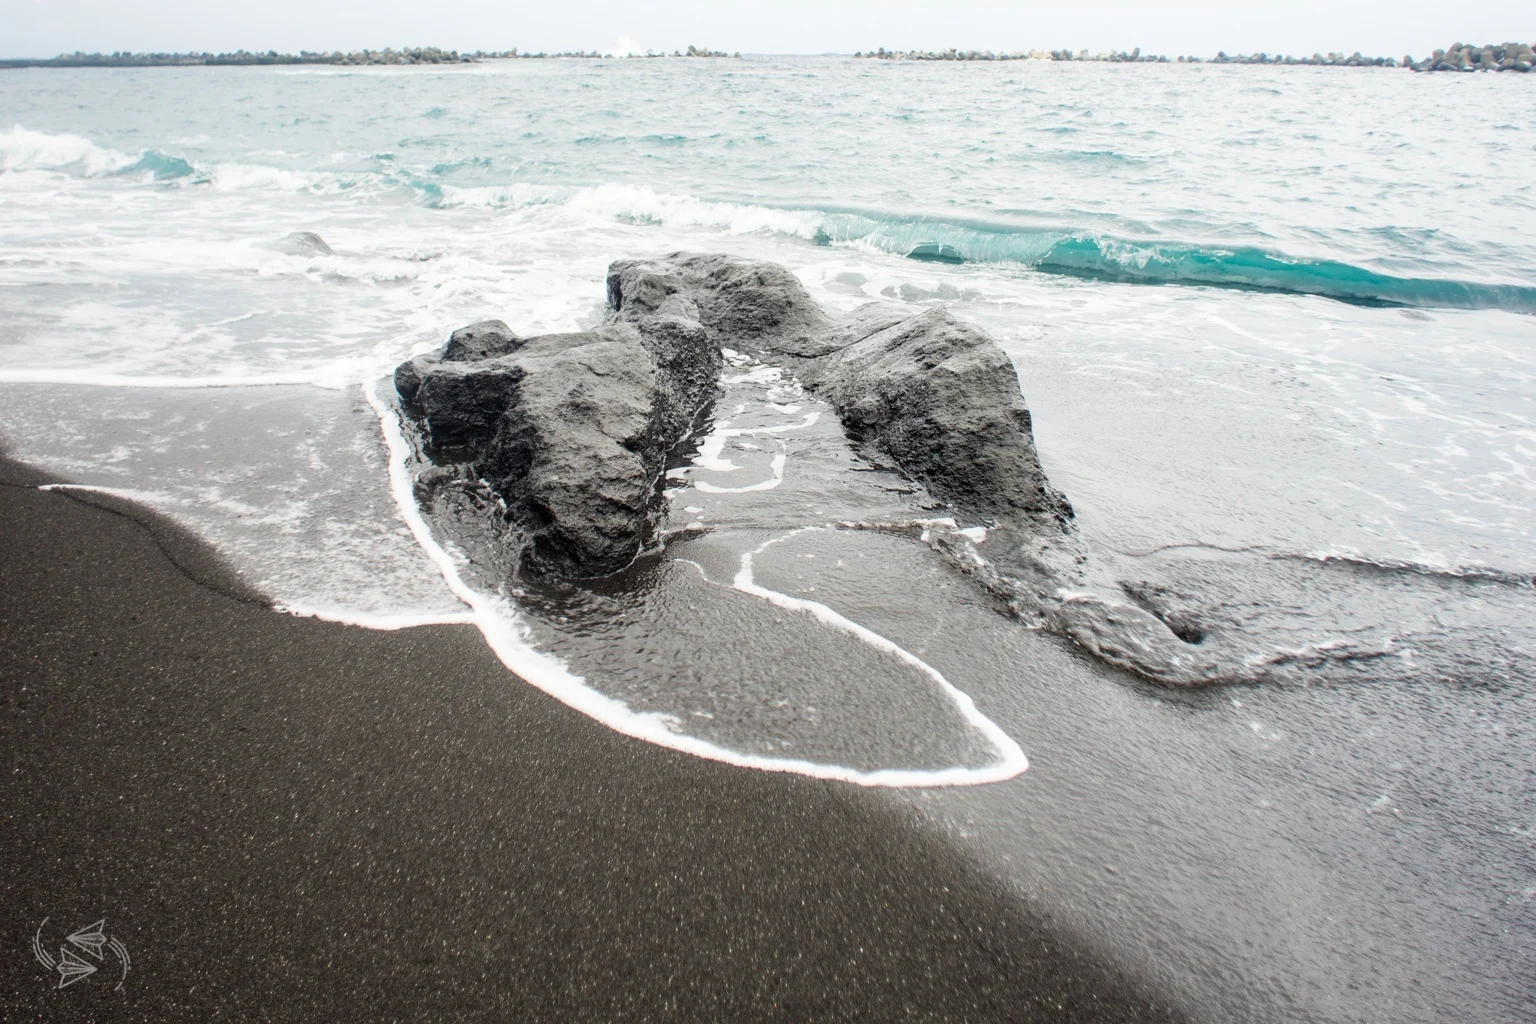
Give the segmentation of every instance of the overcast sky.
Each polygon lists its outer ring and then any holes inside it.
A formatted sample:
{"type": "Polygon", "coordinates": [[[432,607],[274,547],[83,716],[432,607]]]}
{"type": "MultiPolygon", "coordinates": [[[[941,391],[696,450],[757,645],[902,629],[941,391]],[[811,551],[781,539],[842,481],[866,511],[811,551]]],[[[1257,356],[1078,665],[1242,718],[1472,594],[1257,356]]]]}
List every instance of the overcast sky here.
{"type": "Polygon", "coordinates": [[[768,2],[604,0],[318,0],[0,0],[0,56],[49,56],[66,51],[275,49],[285,51],[424,45],[461,49],[590,50],[614,51],[624,46],[670,50],[693,44],[731,51],[782,53],[850,52],[868,48],[967,48],[1003,50],[1068,47],[1096,50],[1141,48],[1150,53],[1211,55],[1217,52],[1362,52],[1372,56],[1421,55],[1454,42],[1536,41],[1536,2],[1525,0],[1205,0],[1131,5],[1122,0],[772,0],[768,2]]]}

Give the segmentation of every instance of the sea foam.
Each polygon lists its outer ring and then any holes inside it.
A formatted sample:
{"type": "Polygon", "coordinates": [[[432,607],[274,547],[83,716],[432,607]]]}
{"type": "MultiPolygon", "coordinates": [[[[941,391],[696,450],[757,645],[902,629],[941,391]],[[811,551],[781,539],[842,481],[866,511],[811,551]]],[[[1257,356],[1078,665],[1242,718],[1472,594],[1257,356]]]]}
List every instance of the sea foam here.
{"type": "Polygon", "coordinates": [[[864,772],[847,766],[742,753],[680,732],[674,716],[652,712],[640,712],[594,688],[563,661],[534,647],[526,624],[508,597],[485,593],[467,584],[457,556],[438,542],[415,500],[409,465],[411,449],[401,427],[397,410],[382,397],[377,379],[364,386],[364,394],[377,415],[389,450],[390,487],[403,521],[442,574],[450,589],[468,608],[473,621],[503,664],[523,680],[623,735],[704,758],[746,768],[791,773],[867,786],[914,787],[969,785],[1006,780],[1026,770],[1028,762],[1019,746],[976,709],[972,701],[930,666],[888,640],[822,606],[757,586],[751,576],[751,553],[745,554],[732,587],[790,610],[811,614],[822,624],[847,632],[875,649],[894,656],[927,674],[954,703],[968,723],[987,738],[999,755],[993,764],[979,768],[959,766],[935,770],[885,769],[864,772]]]}
{"type": "Polygon", "coordinates": [[[946,262],[1015,264],[1037,272],[1137,284],[1178,285],[1272,291],[1317,296],[1359,304],[1536,312],[1536,288],[1518,281],[1470,280],[1442,274],[1405,276],[1333,257],[1306,256],[1251,245],[1211,244],[1176,238],[1132,238],[1068,223],[1029,225],[1003,221],[953,220],[882,210],[851,211],[829,207],[751,203],[659,191],[646,186],[617,182],[578,187],[510,181],[483,185],[459,185],[444,178],[463,166],[490,166],[489,161],[468,158],[414,170],[390,160],[372,170],[300,169],[244,160],[223,160],[204,166],[172,153],[150,148],[133,155],[100,146],[78,134],[35,132],[18,125],[0,136],[0,170],[69,172],[89,178],[108,175],[135,176],[168,186],[206,186],[225,191],[265,191],[376,195],[407,188],[426,207],[512,209],[553,205],[602,220],[730,235],[768,234],[918,259],[941,252],[946,262]]]}
{"type": "Polygon", "coordinates": [[[136,158],[117,151],[97,146],[86,138],[68,133],[50,133],[28,130],[18,124],[0,135],[0,171],[50,170],[55,171],[74,170],[88,176],[108,174],[131,165],[136,158]]]}

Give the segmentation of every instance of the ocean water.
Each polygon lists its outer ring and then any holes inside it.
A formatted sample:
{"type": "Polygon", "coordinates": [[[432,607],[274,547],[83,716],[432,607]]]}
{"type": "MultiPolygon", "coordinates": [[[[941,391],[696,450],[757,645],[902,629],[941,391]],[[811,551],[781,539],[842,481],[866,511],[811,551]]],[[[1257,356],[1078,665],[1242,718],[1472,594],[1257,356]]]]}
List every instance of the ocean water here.
{"type": "Polygon", "coordinates": [[[381,628],[471,621],[518,676],[632,736],[740,765],[898,788],[974,857],[1217,1020],[1518,1020],[1530,1012],[1536,911],[1536,746],[1530,726],[1536,627],[1536,193],[1531,83],[1509,76],[1424,76],[1386,69],[864,62],[843,58],[752,58],[740,61],[517,61],[438,69],[259,68],[17,71],[0,76],[0,443],[77,485],[125,492],[189,524],[286,609],[381,628]],[[1016,363],[1047,474],[1074,504],[1087,574],[1054,608],[1012,613],[956,566],[988,555],[985,532],[957,533],[943,508],[848,445],[831,410],[780,373],[732,356],[712,426],[691,465],[672,475],[667,549],[607,584],[564,588],[518,578],[473,536],[444,536],[416,510],[388,371],[468,321],[500,316],[521,334],[576,330],[601,322],[608,262],[678,250],[719,251],[786,264],[827,307],[940,303],[991,332],[1016,363]],[[1125,654],[1112,620],[1133,605],[1198,623],[1197,641],[1166,640],[1173,653],[1125,654]],[[1193,692],[1154,685],[1163,680],[1228,683],[1193,692]],[[293,243],[293,232],[317,232],[331,252],[293,243]]]}

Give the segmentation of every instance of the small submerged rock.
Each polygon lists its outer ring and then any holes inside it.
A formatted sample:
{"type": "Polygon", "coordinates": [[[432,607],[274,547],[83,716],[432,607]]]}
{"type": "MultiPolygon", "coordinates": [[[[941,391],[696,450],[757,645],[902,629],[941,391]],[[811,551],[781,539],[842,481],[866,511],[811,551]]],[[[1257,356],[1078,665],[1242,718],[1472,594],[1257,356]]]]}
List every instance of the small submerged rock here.
{"type": "Polygon", "coordinates": [[[958,265],[966,262],[962,254],[955,248],[947,244],[930,242],[917,244],[906,254],[907,258],[920,261],[958,265]]]}
{"type": "Polygon", "coordinates": [[[445,362],[465,362],[496,357],[510,354],[522,346],[523,342],[502,320],[485,320],[460,328],[452,333],[440,357],[445,362]]]}
{"type": "Polygon", "coordinates": [[[272,245],[271,248],[289,255],[302,256],[332,256],[334,252],[330,245],[317,233],[310,231],[301,231],[291,233],[272,245]]]}

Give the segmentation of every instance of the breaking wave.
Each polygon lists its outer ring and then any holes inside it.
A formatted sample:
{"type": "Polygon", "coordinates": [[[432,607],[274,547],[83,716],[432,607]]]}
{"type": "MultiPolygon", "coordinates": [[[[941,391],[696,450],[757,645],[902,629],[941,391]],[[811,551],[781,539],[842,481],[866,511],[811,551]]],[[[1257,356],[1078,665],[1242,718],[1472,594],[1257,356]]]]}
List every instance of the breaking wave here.
{"type": "Polygon", "coordinates": [[[113,173],[133,163],[134,157],[98,146],[82,136],[65,133],[49,133],[33,131],[17,125],[0,134],[0,171],[10,172],[43,170],[72,171],[84,176],[96,176],[113,173]]]}
{"type": "Polygon", "coordinates": [[[345,170],[281,168],[258,163],[224,161],[202,166],[181,156],[150,148],[134,155],[103,147],[77,135],[43,133],[15,126],[0,135],[0,172],[44,171],[90,178],[109,176],[153,181],[162,185],[366,195],[398,191],[431,208],[480,207],[499,211],[553,205],[619,223],[717,231],[735,235],[759,233],[785,235],[824,245],[846,246],[945,264],[1013,264],[1041,273],[1138,284],[1216,287],[1318,296],[1360,305],[1501,310],[1536,314],[1536,285],[1391,275],[1338,259],[1300,257],[1252,246],[1137,239],[1070,227],[1036,227],[741,202],[659,192],[645,186],[613,183],[582,187],[545,185],[509,180],[513,173],[488,158],[470,157],[415,170],[398,166],[394,154],[376,154],[345,170]]]}
{"type": "Polygon", "coordinates": [[[763,205],[714,201],[657,193],[642,187],[607,185],[577,190],[565,202],[623,222],[718,229],[733,234],[764,232],[794,235],[824,245],[847,245],[930,262],[1018,264],[1038,272],[1139,284],[1208,286],[1318,296],[1361,305],[1503,310],[1536,314],[1536,287],[1518,284],[1393,276],[1338,260],[1302,258],[1252,247],[1220,247],[1172,241],[1140,241],[1075,230],[1030,229],[804,209],[784,209],[763,205]]]}
{"type": "Polygon", "coordinates": [[[1016,263],[1040,272],[1093,279],[1155,285],[1178,284],[1314,295],[1364,305],[1491,309],[1536,314],[1536,287],[1438,278],[1410,278],[1385,274],[1338,260],[1302,258],[1249,246],[1220,247],[1173,241],[1141,241],[1072,230],[1032,229],[834,213],[825,216],[814,239],[825,244],[855,244],[902,256],[948,263],[1016,263]]]}
{"type": "Polygon", "coordinates": [[[158,181],[176,179],[193,175],[195,171],[192,165],[182,158],[162,153],[156,150],[146,150],[137,161],[115,172],[123,175],[146,174],[152,179],[158,181]]]}

